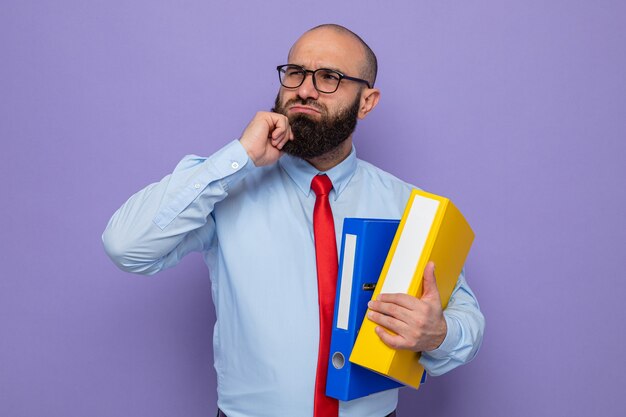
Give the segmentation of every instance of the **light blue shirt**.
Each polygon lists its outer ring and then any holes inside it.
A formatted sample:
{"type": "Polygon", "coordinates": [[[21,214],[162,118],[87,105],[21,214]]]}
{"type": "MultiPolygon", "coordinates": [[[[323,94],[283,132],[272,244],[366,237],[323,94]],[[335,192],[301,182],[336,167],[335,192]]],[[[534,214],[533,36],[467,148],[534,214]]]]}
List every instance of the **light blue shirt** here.
{"type": "MultiPolygon", "coordinates": [[[[238,141],[234,141],[210,157],[189,156],[184,158],[170,175],[133,195],[112,217],[103,235],[105,249],[114,262],[125,271],[152,274],[175,265],[191,251],[202,251],[212,282],[212,295],[217,317],[213,342],[218,385],[218,406],[230,417],[312,417],[319,334],[317,283],[312,215],[316,196],[310,189],[311,179],[320,172],[304,160],[285,155],[274,166],[256,167],[238,141]]],[[[368,163],[357,159],[354,147],[349,157],[326,173],[334,183],[329,200],[334,216],[337,242],[341,242],[342,225],[344,217],[362,217],[399,219],[413,187],[368,163]]],[[[478,350],[482,337],[484,321],[476,300],[462,273],[445,312],[449,332],[440,348],[422,355],[421,362],[430,375],[440,375],[472,359],[478,350]]],[[[397,390],[391,390],[348,402],[340,402],[340,417],[383,417],[397,407],[397,390]]]]}

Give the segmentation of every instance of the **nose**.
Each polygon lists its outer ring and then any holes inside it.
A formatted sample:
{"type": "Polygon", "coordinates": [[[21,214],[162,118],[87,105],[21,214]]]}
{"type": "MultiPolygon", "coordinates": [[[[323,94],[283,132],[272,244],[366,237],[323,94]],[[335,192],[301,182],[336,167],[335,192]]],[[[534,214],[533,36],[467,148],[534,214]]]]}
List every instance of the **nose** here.
{"type": "Polygon", "coordinates": [[[317,99],[319,97],[319,93],[316,89],[313,82],[313,73],[306,73],[305,78],[302,84],[298,87],[297,92],[298,95],[301,99],[305,100],[309,98],[313,99],[317,99]]]}

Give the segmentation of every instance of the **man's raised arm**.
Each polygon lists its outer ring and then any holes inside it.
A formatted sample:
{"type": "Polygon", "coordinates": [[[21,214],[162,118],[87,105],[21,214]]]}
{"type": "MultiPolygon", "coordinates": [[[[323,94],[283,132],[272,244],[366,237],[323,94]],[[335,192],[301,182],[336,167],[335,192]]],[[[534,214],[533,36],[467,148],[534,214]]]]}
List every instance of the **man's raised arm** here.
{"type": "Polygon", "coordinates": [[[135,194],[115,212],[102,236],[105,251],[114,262],[125,271],[144,274],[152,274],[175,265],[188,253],[207,249],[213,244],[215,225],[211,214],[216,203],[227,197],[230,188],[256,166],[268,165],[276,162],[280,156],[283,144],[292,137],[286,117],[275,113],[259,112],[248,125],[239,141],[234,141],[207,158],[192,155],[183,158],[172,173],[157,183],[152,184],[135,194]]]}

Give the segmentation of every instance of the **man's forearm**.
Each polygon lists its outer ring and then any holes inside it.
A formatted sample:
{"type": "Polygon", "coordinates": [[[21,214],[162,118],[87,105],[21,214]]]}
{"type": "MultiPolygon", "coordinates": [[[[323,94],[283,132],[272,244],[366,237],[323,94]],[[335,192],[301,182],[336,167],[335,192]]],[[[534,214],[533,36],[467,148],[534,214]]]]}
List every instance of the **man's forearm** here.
{"type": "Polygon", "coordinates": [[[172,173],[158,183],[152,184],[134,195],[113,215],[102,237],[106,252],[117,265],[125,271],[146,274],[152,274],[177,264],[181,258],[190,252],[202,250],[212,243],[214,228],[213,221],[210,215],[215,204],[226,197],[228,188],[245,175],[250,168],[247,155],[238,142],[233,142],[225,147],[209,158],[190,156],[184,158],[172,173]]]}

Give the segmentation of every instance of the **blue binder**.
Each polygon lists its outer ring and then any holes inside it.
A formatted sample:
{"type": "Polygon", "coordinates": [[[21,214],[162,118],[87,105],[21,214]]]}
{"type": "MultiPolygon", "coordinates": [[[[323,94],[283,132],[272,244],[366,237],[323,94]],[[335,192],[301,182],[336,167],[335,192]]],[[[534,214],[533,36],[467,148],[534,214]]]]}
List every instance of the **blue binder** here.
{"type": "Polygon", "coordinates": [[[400,221],[398,220],[346,218],[343,225],[342,240],[335,306],[326,391],[327,396],[344,401],[348,401],[382,391],[403,386],[399,383],[384,376],[352,363],[348,360],[367,309],[367,303],[371,298],[400,221]]]}

